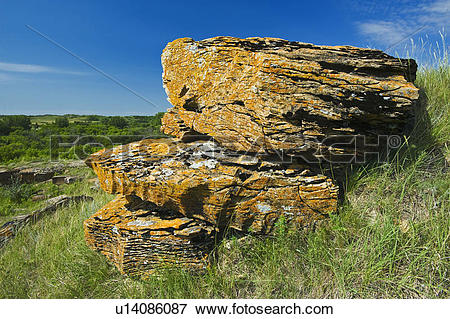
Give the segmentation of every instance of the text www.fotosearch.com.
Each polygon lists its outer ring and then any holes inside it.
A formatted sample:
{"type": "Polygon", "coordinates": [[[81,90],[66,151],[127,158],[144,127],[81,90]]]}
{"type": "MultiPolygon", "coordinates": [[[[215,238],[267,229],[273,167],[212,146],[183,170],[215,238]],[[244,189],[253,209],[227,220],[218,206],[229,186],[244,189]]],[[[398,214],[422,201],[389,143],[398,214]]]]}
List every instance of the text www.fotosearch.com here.
{"type": "Polygon", "coordinates": [[[234,302],[231,307],[224,305],[205,306],[201,305],[196,305],[195,310],[197,314],[230,314],[234,315],[265,314],[285,315],[316,314],[333,314],[333,307],[324,305],[316,306],[308,306],[302,307],[294,302],[292,305],[268,305],[264,306],[260,305],[256,306],[247,304],[240,305],[234,302]]]}

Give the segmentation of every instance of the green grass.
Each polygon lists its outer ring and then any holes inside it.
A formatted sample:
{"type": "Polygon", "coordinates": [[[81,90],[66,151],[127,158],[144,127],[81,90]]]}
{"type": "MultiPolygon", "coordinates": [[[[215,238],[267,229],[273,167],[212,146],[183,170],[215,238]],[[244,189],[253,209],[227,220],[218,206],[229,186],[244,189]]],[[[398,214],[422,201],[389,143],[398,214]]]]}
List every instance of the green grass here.
{"type": "MultiPolygon", "coordinates": [[[[95,202],[71,206],[58,212],[23,230],[0,254],[0,297],[5,298],[326,298],[450,298],[450,274],[450,196],[449,151],[450,67],[446,64],[436,69],[421,69],[416,83],[422,90],[422,102],[417,111],[416,126],[407,141],[391,161],[380,166],[366,166],[354,174],[348,182],[345,199],[338,213],[330,218],[329,222],[315,230],[289,231],[280,223],[274,236],[269,238],[246,237],[240,240],[230,239],[218,248],[218,260],[205,275],[195,276],[175,269],[146,281],[122,276],[104,257],[88,249],[84,242],[82,222],[113,197],[101,191],[92,190],[86,181],[68,185],[64,192],[93,195],[95,202]]],[[[92,174],[82,168],[77,174],[92,174]]]]}

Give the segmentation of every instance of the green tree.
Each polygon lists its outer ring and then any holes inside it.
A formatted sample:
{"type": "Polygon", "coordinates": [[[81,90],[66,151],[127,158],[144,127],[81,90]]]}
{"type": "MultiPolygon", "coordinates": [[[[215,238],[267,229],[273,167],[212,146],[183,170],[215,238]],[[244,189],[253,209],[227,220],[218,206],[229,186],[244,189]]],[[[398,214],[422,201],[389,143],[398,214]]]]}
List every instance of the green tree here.
{"type": "Polygon", "coordinates": [[[116,127],[120,129],[122,129],[127,126],[128,123],[127,123],[126,119],[120,116],[114,116],[110,118],[109,123],[111,125],[116,127]]]}
{"type": "Polygon", "coordinates": [[[3,134],[8,134],[8,133],[17,129],[30,130],[31,126],[31,122],[29,117],[25,115],[11,115],[9,116],[4,116],[0,121],[1,122],[0,127],[0,133],[3,134]]]}
{"type": "Polygon", "coordinates": [[[69,121],[67,117],[63,116],[64,117],[59,117],[55,119],[55,123],[58,127],[62,128],[70,126],[69,125],[69,121]]]}
{"type": "Polygon", "coordinates": [[[100,119],[101,118],[97,115],[88,115],[87,117],[87,121],[91,122],[94,121],[99,121],[100,119]]]}
{"type": "Polygon", "coordinates": [[[11,129],[6,120],[4,119],[0,119],[0,135],[8,135],[10,133],[11,129]]]}

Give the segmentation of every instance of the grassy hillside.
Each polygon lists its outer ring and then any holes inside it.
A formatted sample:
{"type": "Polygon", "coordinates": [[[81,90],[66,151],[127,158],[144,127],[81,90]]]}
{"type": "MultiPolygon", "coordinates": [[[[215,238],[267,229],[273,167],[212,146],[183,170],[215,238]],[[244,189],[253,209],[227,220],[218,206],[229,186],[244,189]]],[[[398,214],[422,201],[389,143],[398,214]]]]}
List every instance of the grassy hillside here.
{"type": "MultiPolygon", "coordinates": [[[[422,69],[419,73],[416,83],[422,90],[422,101],[414,130],[405,144],[390,162],[381,166],[366,166],[349,178],[344,202],[337,214],[331,217],[328,223],[315,231],[290,232],[280,223],[275,235],[266,239],[247,237],[242,240],[232,239],[219,246],[218,260],[205,276],[195,276],[179,271],[172,271],[147,281],[122,276],[104,257],[88,249],[84,243],[82,222],[113,197],[103,192],[92,190],[87,182],[80,182],[67,186],[66,192],[92,195],[95,199],[94,203],[76,205],[59,211],[55,214],[26,229],[9,245],[0,252],[0,298],[256,298],[383,298],[450,298],[450,175],[449,171],[450,105],[450,66],[444,64],[438,69],[422,69]]],[[[80,174],[92,174],[86,168],[80,174]]]]}

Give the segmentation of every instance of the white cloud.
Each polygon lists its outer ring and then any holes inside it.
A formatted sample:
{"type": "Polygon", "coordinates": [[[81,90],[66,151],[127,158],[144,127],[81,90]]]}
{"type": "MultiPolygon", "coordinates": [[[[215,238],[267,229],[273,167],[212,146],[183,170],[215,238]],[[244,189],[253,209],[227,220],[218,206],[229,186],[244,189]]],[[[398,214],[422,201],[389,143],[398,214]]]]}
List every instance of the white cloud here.
{"type": "Polygon", "coordinates": [[[427,5],[423,5],[419,8],[425,13],[423,14],[419,14],[418,19],[421,23],[427,24],[433,26],[442,27],[446,27],[450,26],[450,0],[440,0],[427,5]]]}
{"type": "Polygon", "coordinates": [[[388,47],[407,39],[411,35],[417,31],[425,29],[430,30],[430,28],[435,30],[450,27],[450,0],[436,0],[434,1],[429,1],[423,4],[415,6],[409,3],[405,3],[405,7],[391,12],[391,13],[386,12],[385,17],[381,20],[357,22],[358,29],[360,33],[368,38],[368,40],[373,41],[378,44],[388,47]]]}
{"type": "Polygon", "coordinates": [[[423,8],[425,11],[433,13],[450,14],[450,0],[439,0],[441,1],[437,1],[428,5],[424,5],[423,8]]]}
{"type": "Polygon", "coordinates": [[[86,74],[83,72],[78,72],[65,70],[46,66],[29,64],[24,64],[10,63],[0,62],[0,71],[12,72],[29,73],[53,73],[64,74],[77,75],[81,75],[86,74]]]}
{"type": "Polygon", "coordinates": [[[407,34],[403,27],[401,27],[395,23],[387,21],[373,21],[369,22],[365,22],[358,25],[360,33],[368,37],[375,42],[387,45],[401,41],[407,34]]]}

